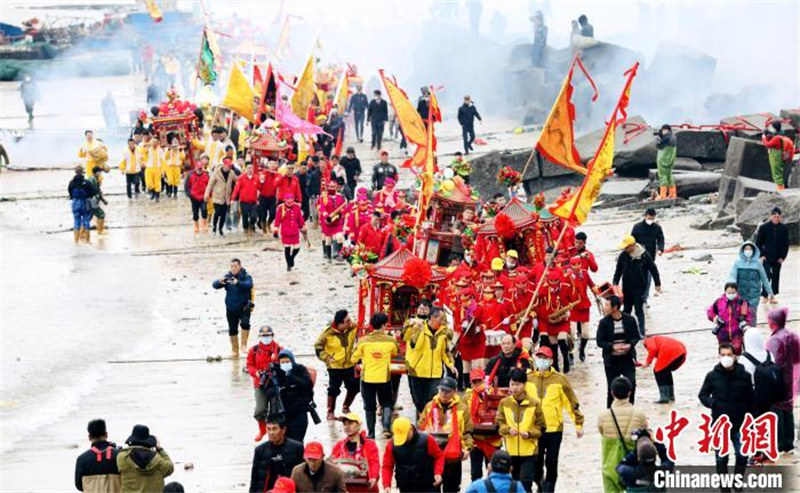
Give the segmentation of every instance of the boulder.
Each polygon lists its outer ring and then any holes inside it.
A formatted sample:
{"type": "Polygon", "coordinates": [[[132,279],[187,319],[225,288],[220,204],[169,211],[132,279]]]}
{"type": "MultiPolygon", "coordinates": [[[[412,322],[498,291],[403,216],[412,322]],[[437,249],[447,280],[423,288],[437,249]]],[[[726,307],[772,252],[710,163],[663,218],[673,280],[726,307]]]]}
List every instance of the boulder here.
{"type": "Polygon", "coordinates": [[[742,238],[747,239],[751,238],[760,224],[769,218],[771,210],[776,206],[781,208],[783,222],[787,225],[789,232],[789,244],[794,245],[800,244],[800,190],[788,190],[780,193],[764,193],[757,196],[736,218],[736,224],[741,230],[742,238]]]}
{"type": "Polygon", "coordinates": [[[702,168],[706,171],[715,171],[724,169],[725,165],[725,161],[711,160],[713,161],[705,161],[701,162],[702,168]]]}
{"type": "MultiPolygon", "coordinates": [[[[613,166],[615,171],[623,175],[643,177],[647,175],[647,170],[655,166],[656,152],[654,133],[655,129],[649,126],[642,117],[634,116],[627,119],[629,125],[637,124],[646,126],[646,129],[625,143],[625,132],[621,128],[617,130],[615,141],[615,152],[613,166]]],[[[575,145],[584,164],[589,161],[594,155],[605,133],[605,127],[576,138],[575,145]]]]}
{"type": "Polygon", "coordinates": [[[719,173],[699,171],[701,172],[682,172],[674,173],[674,175],[678,196],[684,198],[711,193],[718,190],[721,177],[719,173]]]}
{"type": "Polygon", "coordinates": [[[725,160],[727,148],[727,143],[722,133],[717,130],[700,130],[682,129],[677,127],[673,127],[674,132],[677,140],[677,156],[706,160],[725,160]]]}
{"type": "Polygon", "coordinates": [[[629,197],[639,197],[643,195],[648,185],[648,180],[640,179],[620,179],[615,176],[606,181],[601,188],[600,197],[603,200],[612,200],[629,197]]]}
{"type": "Polygon", "coordinates": [[[747,199],[756,197],[762,193],[776,193],[776,187],[774,183],[770,181],[759,180],[743,177],[741,177],[736,180],[736,184],[732,201],[737,207],[740,201],[741,202],[747,199]]]}
{"type": "Polygon", "coordinates": [[[703,171],[704,169],[703,165],[695,159],[687,157],[677,157],[675,161],[673,169],[675,170],[696,171],[703,171]]]}
{"type": "Polygon", "coordinates": [[[771,174],[768,160],[766,147],[759,141],[752,140],[735,137],[731,137],[726,154],[724,173],[725,176],[736,178],[741,176],[761,180],[771,180],[771,174]]]}
{"type": "MultiPolygon", "coordinates": [[[[736,130],[732,132],[735,136],[743,138],[760,140],[763,129],[765,129],[769,122],[783,118],[771,113],[761,113],[755,114],[735,116],[722,119],[720,123],[724,125],[736,125],[744,127],[744,129],[736,130]]],[[[783,132],[790,138],[794,139],[796,135],[795,126],[791,123],[787,122],[783,122],[782,127],[783,132]]]]}
{"type": "MultiPolygon", "coordinates": [[[[502,167],[507,166],[518,171],[522,171],[530,155],[530,149],[520,151],[492,151],[471,161],[473,172],[470,177],[470,185],[484,197],[490,196],[496,193],[506,193],[508,189],[497,183],[496,174],[502,167]]],[[[566,186],[573,186],[580,185],[584,176],[540,158],[534,155],[522,178],[527,191],[535,193],[539,191],[566,186]]]]}
{"type": "Polygon", "coordinates": [[[795,129],[800,128],[800,107],[795,109],[788,109],[780,110],[779,115],[781,119],[787,119],[791,121],[792,125],[795,129]]]}

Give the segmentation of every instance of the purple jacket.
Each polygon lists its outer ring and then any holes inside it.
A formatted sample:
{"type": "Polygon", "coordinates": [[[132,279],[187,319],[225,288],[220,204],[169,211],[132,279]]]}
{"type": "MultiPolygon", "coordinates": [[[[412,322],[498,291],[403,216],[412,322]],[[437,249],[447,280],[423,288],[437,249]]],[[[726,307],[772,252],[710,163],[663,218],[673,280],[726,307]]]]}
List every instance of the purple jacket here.
{"type": "Polygon", "coordinates": [[[741,323],[747,321],[748,310],[748,306],[746,301],[737,295],[734,299],[729,301],[724,294],[707,309],[707,316],[709,320],[713,322],[718,316],[724,323],[723,328],[718,332],[717,336],[719,342],[730,342],[735,338],[741,339],[743,335],[741,323]]]}
{"type": "Polygon", "coordinates": [[[780,409],[789,410],[793,408],[794,400],[798,390],[798,376],[800,376],[800,337],[791,329],[782,328],[773,332],[766,342],[766,349],[773,355],[774,361],[782,369],[785,386],[785,392],[783,401],[777,405],[780,409]]]}

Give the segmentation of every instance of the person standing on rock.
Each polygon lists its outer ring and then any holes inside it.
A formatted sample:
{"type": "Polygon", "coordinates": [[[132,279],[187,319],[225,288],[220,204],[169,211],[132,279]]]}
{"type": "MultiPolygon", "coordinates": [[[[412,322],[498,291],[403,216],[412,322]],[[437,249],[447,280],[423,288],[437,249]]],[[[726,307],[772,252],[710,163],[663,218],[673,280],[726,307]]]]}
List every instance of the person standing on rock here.
{"type": "Polygon", "coordinates": [[[627,234],[620,245],[621,252],[618,257],[612,284],[617,285],[622,281],[623,305],[623,311],[629,314],[634,310],[636,316],[640,333],[643,337],[645,333],[645,316],[643,308],[643,304],[647,288],[647,276],[652,275],[657,293],[661,293],[661,279],[657,268],[653,259],[643,246],[637,242],[633,236],[627,234]]]}
{"type": "Polygon", "coordinates": [[[102,419],[96,419],[88,422],[88,437],[91,443],[90,449],[82,453],[77,459],[75,469],[75,485],[76,489],[85,493],[116,493],[121,491],[120,475],[116,460],[119,450],[115,444],[108,441],[108,435],[106,427],[106,422],[102,419]]]}
{"type": "Polygon", "coordinates": [[[327,391],[327,421],[334,421],[336,401],[341,391],[341,386],[345,385],[346,393],[342,409],[345,414],[350,412],[350,406],[358,393],[359,387],[359,382],[355,374],[355,364],[351,361],[354,350],[357,328],[346,310],[338,310],[335,314],[331,323],[325,328],[316,341],[314,347],[317,358],[326,365],[329,377],[329,383],[327,391]]]}
{"type": "MultiPolygon", "coordinates": [[[[773,295],[779,294],[781,267],[788,253],[789,245],[788,227],[782,221],[782,210],[778,207],[774,207],[771,212],[769,221],[760,225],[757,232],[755,243],[761,253],[761,261],[772,288],[773,295]]],[[[762,289],[761,302],[766,304],[766,290],[762,289]]],[[[773,296],[772,303],[776,302],[773,296]]]]}
{"type": "Polygon", "coordinates": [[[464,149],[464,154],[468,155],[471,150],[473,150],[472,144],[475,139],[474,123],[475,119],[482,121],[481,117],[473,103],[470,96],[466,95],[463,103],[459,108],[457,116],[458,121],[462,128],[462,133],[464,149]]]}
{"type": "Polygon", "coordinates": [[[677,198],[677,194],[673,170],[677,154],[677,140],[669,124],[664,124],[656,135],[656,141],[657,155],[656,159],[658,179],[660,185],[658,199],[660,200],[677,198]]]}
{"type": "MultiPolygon", "coordinates": [[[[648,208],[645,212],[643,220],[635,224],[631,231],[631,235],[635,238],[636,242],[643,246],[654,262],[658,257],[662,255],[665,247],[665,242],[663,230],[656,220],[656,210],[653,208],[648,208]]],[[[651,272],[645,272],[646,286],[642,300],[645,306],[649,307],[648,302],[652,277],[651,272]]]]}
{"type": "Polygon", "coordinates": [[[762,143],[767,147],[768,153],[768,157],[773,181],[776,185],[778,191],[785,190],[784,175],[784,169],[787,164],[791,164],[795,150],[793,141],[782,133],[782,126],[780,122],[773,122],[770,127],[766,128],[762,134],[762,143]]]}
{"type": "Polygon", "coordinates": [[[239,258],[233,258],[231,262],[231,267],[229,272],[219,279],[212,282],[213,289],[225,289],[226,293],[225,301],[226,309],[226,315],[233,358],[239,358],[239,326],[241,325],[242,334],[241,339],[241,347],[244,352],[247,347],[247,341],[250,329],[250,317],[252,302],[253,279],[242,266],[239,258]]]}
{"type": "Polygon", "coordinates": [[[746,241],[740,246],[738,259],[733,264],[728,281],[737,285],[739,295],[747,302],[750,312],[748,323],[751,327],[755,327],[757,323],[757,316],[760,297],[763,289],[769,297],[770,301],[774,300],[774,295],[764,268],[760,261],[760,250],[752,241],[746,241]]]}

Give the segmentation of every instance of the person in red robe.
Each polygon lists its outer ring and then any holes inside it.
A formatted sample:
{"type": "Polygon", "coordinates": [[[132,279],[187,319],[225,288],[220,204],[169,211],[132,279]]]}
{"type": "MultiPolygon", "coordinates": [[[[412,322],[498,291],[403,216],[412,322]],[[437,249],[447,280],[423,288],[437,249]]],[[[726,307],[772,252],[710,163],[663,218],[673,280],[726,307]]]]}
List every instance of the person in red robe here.
{"type": "Polygon", "coordinates": [[[353,242],[357,242],[359,237],[359,233],[364,226],[370,222],[372,215],[372,208],[365,188],[359,188],[356,196],[355,205],[348,211],[345,223],[344,232],[344,237],[353,242]]]}
{"type": "Polygon", "coordinates": [[[465,287],[459,293],[459,305],[453,312],[454,326],[459,333],[458,350],[461,356],[463,375],[468,375],[473,368],[483,368],[486,363],[486,339],[483,327],[485,326],[477,317],[479,308],[474,299],[475,293],[471,288],[465,287]]]}
{"type": "Polygon", "coordinates": [[[570,268],[568,276],[569,283],[572,288],[572,295],[573,299],[578,300],[578,304],[570,310],[571,335],[580,338],[579,355],[580,362],[585,362],[585,348],[588,343],[590,332],[590,312],[592,305],[592,301],[588,292],[589,289],[595,291],[595,285],[588,272],[583,267],[585,258],[579,256],[575,256],[570,259],[570,268]]]}
{"type": "MultiPolygon", "coordinates": [[[[509,331],[503,328],[510,326],[510,309],[505,300],[497,301],[495,294],[495,286],[493,284],[483,288],[482,299],[478,304],[475,314],[476,321],[475,324],[482,330],[480,332],[504,330],[509,331]]],[[[495,356],[500,352],[499,341],[495,341],[486,347],[484,358],[490,358],[495,356]]]]}
{"type": "Polygon", "coordinates": [[[578,232],[575,236],[575,255],[580,256],[582,260],[583,269],[592,272],[598,272],[598,266],[594,256],[586,247],[587,234],[583,232],[578,232]]]}
{"type": "Polygon", "coordinates": [[[373,198],[373,206],[384,214],[387,220],[390,218],[390,214],[397,208],[399,201],[398,192],[395,188],[396,182],[393,178],[387,177],[382,188],[376,192],[373,198]]]}
{"type": "Polygon", "coordinates": [[[336,181],[330,180],[327,185],[327,189],[318,197],[316,206],[318,210],[319,217],[319,221],[323,238],[323,254],[329,261],[334,258],[338,258],[344,239],[343,231],[344,229],[344,208],[347,202],[345,197],[338,192],[338,185],[336,181]]]}
{"type": "Polygon", "coordinates": [[[539,323],[540,337],[540,345],[550,347],[554,354],[553,367],[559,372],[558,355],[556,349],[560,350],[563,357],[563,366],[565,374],[569,372],[569,350],[568,339],[570,326],[569,319],[569,311],[564,311],[574,300],[572,292],[572,286],[565,280],[561,269],[554,267],[546,271],[546,281],[542,286],[539,292],[535,308],[539,323]]]}
{"type": "Polygon", "coordinates": [[[528,272],[528,268],[519,265],[519,256],[517,250],[508,250],[505,257],[504,264],[504,268],[499,275],[498,280],[506,287],[506,293],[512,293],[514,288],[516,278],[520,276],[527,277],[528,272]]]}
{"type": "Polygon", "coordinates": [[[513,328],[518,337],[523,343],[523,347],[531,349],[533,340],[538,340],[538,328],[534,328],[533,317],[533,309],[525,318],[525,313],[530,305],[533,295],[533,291],[534,287],[529,284],[527,276],[516,276],[514,283],[514,287],[510,298],[512,313],[514,313],[513,328]]]}
{"type": "Polygon", "coordinates": [[[377,255],[375,261],[379,260],[381,255],[381,250],[385,240],[385,231],[381,226],[382,214],[377,211],[373,211],[370,221],[362,227],[356,240],[357,245],[377,255]]]}

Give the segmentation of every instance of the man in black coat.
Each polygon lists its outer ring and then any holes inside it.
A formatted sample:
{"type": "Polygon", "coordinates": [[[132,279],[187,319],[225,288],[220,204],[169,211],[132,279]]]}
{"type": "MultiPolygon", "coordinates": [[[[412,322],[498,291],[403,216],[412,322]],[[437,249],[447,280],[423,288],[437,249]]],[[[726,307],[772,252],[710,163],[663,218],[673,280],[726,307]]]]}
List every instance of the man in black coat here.
{"type": "Polygon", "coordinates": [[[282,415],[273,415],[267,418],[267,429],[269,441],[256,447],[252,465],[249,492],[254,493],[259,493],[271,490],[278,477],[291,477],[292,469],[299,464],[304,462],[303,456],[304,448],[302,443],[286,437],[286,423],[282,415]]]}
{"type": "MultiPolygon", "coordinates": [[[[662,228],[656,221],[656,210],[652,208],[648,208],[645,212],[644,219],[633,226],[631,234],[639,244],[643,246],[653,260],[654,261],[663,254],[664,248],[664,236],[662,228]]],[[[643,303],[647,305],[652,277],[648,271],[646,274],[646,286],[643,297],[643,303]]]]}
{"type": "MultiPolygon", "coordinates": [[[[771,283],[773,294],[777,295],[779,291],[780,277],[781,266],[787,256],[789,247],[788,228],[782,221],[782,211],[778,206],[772,209],[769,221],[760,225],[757,232],[755,243],[761,254],[761,260],[767,276],[771,283]]],[[[766,303],[767,292],[762,289],[762,303],[766,303]]]]}
{"type": "Polygon", "coordinates": [[[382,100],[380,90],[374,90],[374,98],[369,104],[367,115],[367,120],[372,129],[372,134],[371,149],[381,149],[383,136],[384,126],[388,118],[388,106],[385,100],[382,100]]]}
{"type": "MultiPolygon", "coordinates": [[[[741,439],[739,431],[746,413],[753,411],[754,397],[754,392],[750,375],[741,364],[737,363],[733,348],[730,343],[721,343],[718,348],[719,362],[706,376],[698,396],[701,403],[712,410],[712,418],[716,421],[720,416],[725,415],[731,420],[730,436],[735,450],[735,461],[734,472],[738,474],[744,474],[747,463],[747,458],[741,454],[741,439]]],[[[721,458],[717,452],[716,459],[716,473],[728,474],[728,458],[730,454],[721,458]]]]}
{"type": "Polygon", "coordinates": [[[607,407],[610,407],[613,400],[611,393],[611,383],[617,376],[624,376],[630,380],[632,387],[629,399],[634,404],[636,379],[635,370],[636,351],[635,346],[640,339],[640,335],[635,318],[628,314],[620,311],[622,301],[616,296],[612,295],[606,301],[604,306],[606,315],[599,321],[596,338],[597,344],[600,349],[601,347],[607,382],[607,407]]]}
{"type": "Polygon", "coordinates": [[[118,492],[121,488],[121,481],[116,459],[120,449],[113,443],[109,442],[105,421],[101,419],[89,421],[87,429],[91,447],[77,458],[75,469],[75,487],[80,491],[98,491],[107,489],[118,492]]]}
{"type": "Polygon", "coordinates": [[[482,121],[481,117],[471,100],[471,97],[468,95],[464,97],[464,103],[459,107],[458,114],[458,121],[462,127],[462,135],[464,144],[465,154],[469,154],[469,151],[473,150],[472,145],[475,139],[474,122],[476,118],[480,121],[482,121]]]}
{"type": "Polygon", "coordinates": [[[388,152],[384,150],[380,152],[380,162],[373,166],[372,183],[372,188],[374,191],[378,191],[382,189],[387,178],[392,178],[396,182],[398,179],[398,172],[396,167],[388,161],[388,152]]]}
{"type": "Polygon", "coordinates": [[[656,292],[661,293],[661,282],[659,273],[654,261],[642,245],[636,242],[633,236],[627,235],[620,246],[622,251],[618,257],[613,280],[613,285],[618,285],[621,279],[624,304],[623,312],[630,314],[634,308],[641,335],[645,335],[645,317],[643,307],[643,298],[647,286],[646,275],[650,274],[654,279],[656,292]]]}
{"type": "Polygon", "coordinates": [[[302,443],[308,426],[308,413],[313,401],[313,383],[308,369],[303,365],[296,363],[292,352],[287,349],[282,349],[279,354],[280,369],[276,373],[276,378],[280,391],[280,395],[287,426],[286,436],[302,443]]]}
{"type": "Polygon", "coordinates": [[[492,382],[493,387],[506,388],[509,386],[511,371],[515,368],[519,368],[525,370],[531,370],[530,360],[526,358],[521,358],[522,350],[514,346],[516,342],[514,336],[506,333],[501,340],[501,352],[490,359],[485,369],[486,374],[496,378],[496,383],[492,382]]]}
{"type": "Polygon", "coordinates": [[[364,86],[357,85],[355,94],[350,98],[347,111],[348,113],[352,112],[354,117],[354,123],[356,135],[359,142],[363,144],[363,134],[365,114],[369,104],[367,96],[362,91],[364,86]]]}
{"type": "Polygon", "coordinates": [[[355,151],[353,147],[348,147],[345,152],[345,156],[340,159],[340,164],[344,167],[347,179],[347,184],[351,190],[355,193],[358,180],[362,172],[360,161],[356,156],[355,151]]]}

